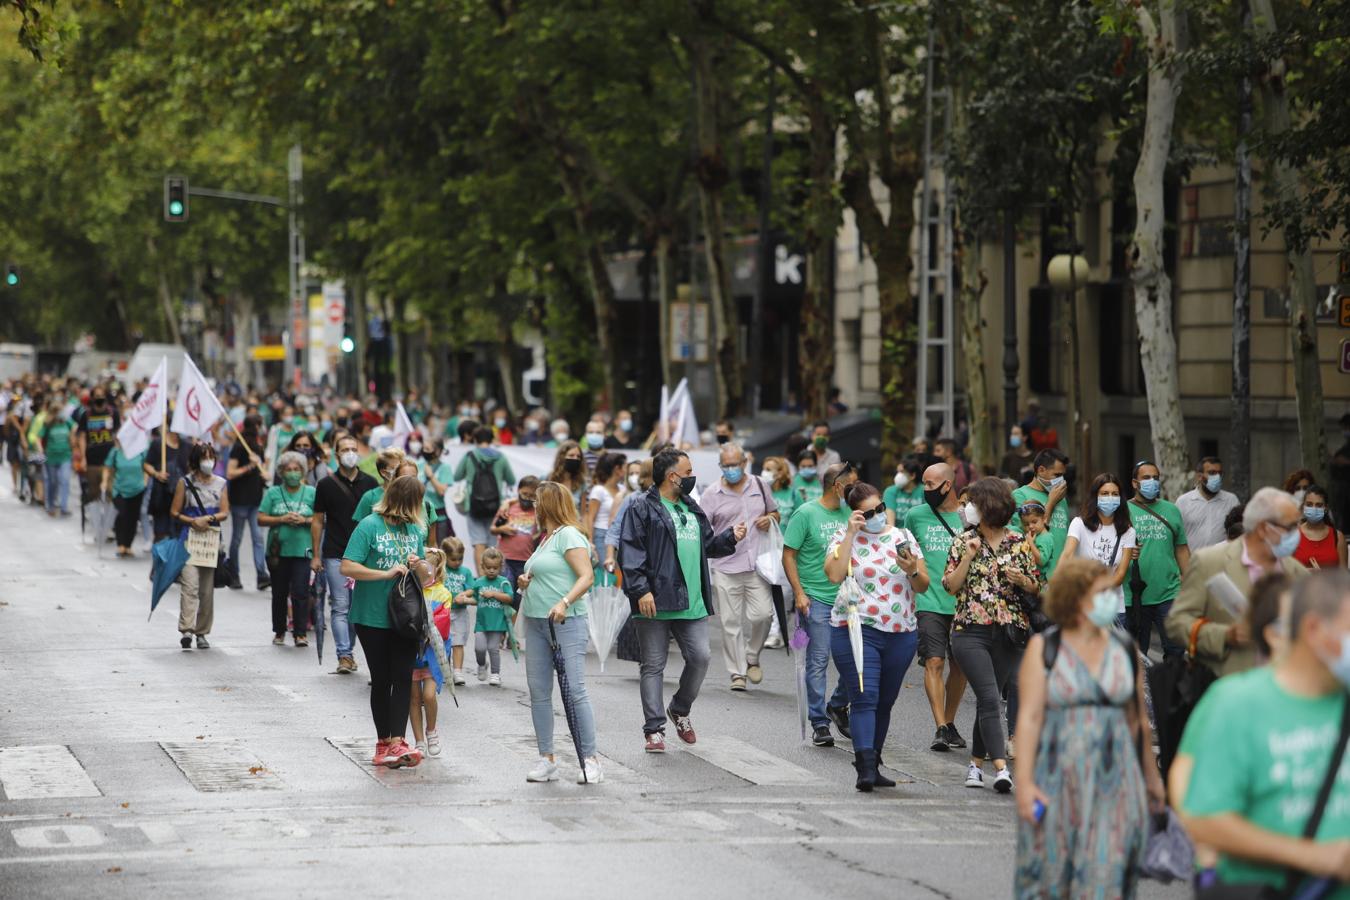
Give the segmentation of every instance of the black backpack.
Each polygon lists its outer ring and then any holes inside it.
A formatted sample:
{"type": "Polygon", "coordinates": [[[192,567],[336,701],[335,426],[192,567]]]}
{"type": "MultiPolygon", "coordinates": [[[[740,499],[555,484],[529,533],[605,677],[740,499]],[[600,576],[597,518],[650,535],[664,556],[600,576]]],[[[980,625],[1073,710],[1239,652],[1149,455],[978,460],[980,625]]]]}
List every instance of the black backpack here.
{"type": "Polygon", "coordinates": [[[394,581],[390,588],[387,603],[391,629],[399,636],[411,640],[421,640],[426,627],[426,612],[422,588],[416,576],[410,571],[394,581]]]}
{"type": "Polygon", "coordinates": [[[479,519],[487,519],[496,515],[501,502],[500,487],[497,476],[495,461],[484,461],[474,452],[470,456],[474,472],[470,483],[469,504],[468,514],[472,517],[479,519]]]}

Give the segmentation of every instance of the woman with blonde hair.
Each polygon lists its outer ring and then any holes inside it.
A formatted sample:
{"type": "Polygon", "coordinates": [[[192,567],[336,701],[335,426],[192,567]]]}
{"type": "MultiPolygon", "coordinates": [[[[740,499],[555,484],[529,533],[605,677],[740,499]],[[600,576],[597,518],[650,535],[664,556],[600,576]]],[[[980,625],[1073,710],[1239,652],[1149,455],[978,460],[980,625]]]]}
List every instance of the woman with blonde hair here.
{"type": "Polygon", "coordinates": [[[404,576],[425,544],[427,525],[422,485],[414,474],[393,479],[370,515],[360,521],[351,535],[341,566],[341,574],[354,580],[349,617],[366,657],[371,679],[370,705],[377,736],[373,765],[390,767],[415,766],[423,759],[420,751],[406,743],[404,736],[409,717],[412,674],[419,647],[416,639],[406,638],[393,630],[388,611],[389,582],[404,576]]]}
{"type": "Polygon", "coordinates": [[[561,650],[577,721],[576,739],[581,751],[579,783],[599,783],[603,778],[596,753],[594,716],[585,683],[585,657],[589,634],[585,598],[595,580],[590,563],[591,546],[581,529],[568,487],[552,480],[539,484],[536,496],[537,521],[543,540],[527,562],[518,585],[523,595],[522,610],[525,623],[527,680],[530,694],[532,717],[540,760],[527,775],[527,782],[545,782],[558,780],[553,744],[554,715],[552,702],[554,675],[551,648],[555,640],[561,650]]]}
{"type": "Polygon", "coordinates": [[[579,444],[572,440],[565,440],[559,444],[548,480],[562,486],[571,494],[579,522],[584,513],[583,501],[587,482],[587,472],[583,453],[579,444]]]}

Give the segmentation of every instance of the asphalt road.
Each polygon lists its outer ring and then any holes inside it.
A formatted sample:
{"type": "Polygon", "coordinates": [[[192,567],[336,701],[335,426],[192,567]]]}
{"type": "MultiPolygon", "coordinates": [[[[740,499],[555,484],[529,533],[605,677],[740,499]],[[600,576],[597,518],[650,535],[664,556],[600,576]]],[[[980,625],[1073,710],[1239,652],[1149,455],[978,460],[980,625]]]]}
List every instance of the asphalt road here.
{"type": "MultiPolygon", "coordinates": [[[[918,672],[912,669],[895,711],[886,760],[904,776],[898,789],[856,794],[848,745],[825,751],[800,742],[790,660],[781,650],[766,653],[764,684],[742,695],[729,692],[718,654],[693,714],[699,744],[685,749],[671,734],[664,757],[643,753],[636,665],[611,659],[602,675],[593,653],[588,668],[606,782],[577,786],[570,748],[562,753],[564,781],[530,785],[523,778],[535,757],[523,663],[504,662],[504,685],[497,689],[469,679],[458,708],[442,703],[443,756],[412,770],[373,770],[368,763],[372,741],[366,678],[335,676],[331,646],[321,666],[314,650],[271,646],[268,597],[258,591],[218,591],[211,650],[181,651],[176,636],[177,589],[148,623],[148,558],[124,562],[80,539],[78,518],[54,520],[13,500],[5,477],[0,501],[0,897],[319,897],[464,892],[475,897],[627,898],[632,896],[993,898],[1010,896],[1015,837],[1012,799],[962,787],[965,756],[928,751],[932,727],[918,672]]],[[[1183,897],[1185,889],[1146,885],[1141,897],[1183,897]]],[[[968,737],[975,709],[969,697],[958,721],[968,737]]],[[[666,685],[672,692],[680,663],[674,651],[666,685]]],[[[559,749],[569,741],[560,715],[559,749]]]]}

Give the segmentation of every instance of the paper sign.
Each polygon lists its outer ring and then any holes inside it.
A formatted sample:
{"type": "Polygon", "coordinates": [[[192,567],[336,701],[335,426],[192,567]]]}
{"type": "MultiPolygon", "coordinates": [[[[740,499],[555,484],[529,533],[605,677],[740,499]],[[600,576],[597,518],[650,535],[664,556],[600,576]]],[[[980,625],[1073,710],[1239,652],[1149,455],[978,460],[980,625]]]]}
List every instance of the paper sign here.
{"type": "Polygon", "coordinates": [[[204,531],[189,528],[186,543],[186,548],[189,554],[186,564],[214,569],[217,565],[221,538],[221,530],[218,526],[204,531]]]}

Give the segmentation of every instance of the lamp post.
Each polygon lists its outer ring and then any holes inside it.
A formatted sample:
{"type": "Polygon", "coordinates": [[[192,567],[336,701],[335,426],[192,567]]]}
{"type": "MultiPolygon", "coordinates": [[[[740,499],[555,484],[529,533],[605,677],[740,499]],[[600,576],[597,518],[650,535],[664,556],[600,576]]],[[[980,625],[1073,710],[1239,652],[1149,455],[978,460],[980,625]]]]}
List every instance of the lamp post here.
{"type": "Polygon", "coordinates": [[[1081,386],[1078,339],[1078,321],[1076,297],[1079,286],[1086,282],[1090,267],[1085,257],[1075,254],[1058,254],[1049,261],[1047,268],[1047,277],[1054,290],[1067,294],[1067,319],[1065,331],[1065,339],[1070,368],[1069,381],[1066,392],[1069,418],[1073,436],[1071,445],[1074,459],[1086,475],[1090,450],[1089,439],[1082,421],[1081,408],[1081,386]]]}

